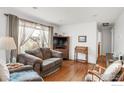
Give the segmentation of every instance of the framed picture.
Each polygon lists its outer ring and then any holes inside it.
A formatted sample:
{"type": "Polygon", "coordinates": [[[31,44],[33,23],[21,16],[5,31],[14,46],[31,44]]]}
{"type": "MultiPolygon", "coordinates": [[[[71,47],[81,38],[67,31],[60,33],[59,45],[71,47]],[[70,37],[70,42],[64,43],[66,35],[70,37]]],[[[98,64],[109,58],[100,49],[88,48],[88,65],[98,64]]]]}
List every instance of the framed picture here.
{"type": "Polygon", "coordinates": [[[87,42],[87,36],[78,36],[78,42],[87,42]]]}

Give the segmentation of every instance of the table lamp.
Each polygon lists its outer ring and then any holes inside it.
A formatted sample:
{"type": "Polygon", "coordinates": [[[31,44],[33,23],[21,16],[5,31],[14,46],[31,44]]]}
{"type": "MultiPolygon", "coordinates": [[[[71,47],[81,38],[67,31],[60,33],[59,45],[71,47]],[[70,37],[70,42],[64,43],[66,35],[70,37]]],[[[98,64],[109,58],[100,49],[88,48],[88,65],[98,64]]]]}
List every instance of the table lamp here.
{"type": "Polygon", "coordinates": [[[0,49],[3,49],[8,51],[9,53],[10,51],[9,56],[9,63],[10,61],[10,56],[11,50],[13,50],[17,48],[13,38],[11,37],[0,37],[0,49]]]}

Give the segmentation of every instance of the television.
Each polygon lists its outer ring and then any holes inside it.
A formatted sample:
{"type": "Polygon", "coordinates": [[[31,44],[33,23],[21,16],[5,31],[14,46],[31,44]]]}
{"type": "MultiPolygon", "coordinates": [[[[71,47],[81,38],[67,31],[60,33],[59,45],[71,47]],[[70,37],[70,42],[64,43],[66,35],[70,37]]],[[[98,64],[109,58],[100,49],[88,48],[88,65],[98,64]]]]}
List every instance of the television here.
{"type": "Polygon", "coordinates": [[[65,37],[53,37],[53,47],[56,49],[65,49],[67,45],[67,38],[65,37]]]}

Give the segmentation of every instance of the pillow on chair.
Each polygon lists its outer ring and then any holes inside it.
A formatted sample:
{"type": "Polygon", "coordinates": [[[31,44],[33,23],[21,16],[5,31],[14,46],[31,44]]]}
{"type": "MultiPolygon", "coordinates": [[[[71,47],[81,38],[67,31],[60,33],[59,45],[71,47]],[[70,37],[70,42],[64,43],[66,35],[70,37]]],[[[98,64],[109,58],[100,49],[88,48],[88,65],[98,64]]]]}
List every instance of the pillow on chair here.
{"type": "Polygon", "coordinates": [[[9,81],[10,77],[10,74],[8,69],[5,63],[7,63],[5,61],[1,60],[0,61],[0,81],[9,81]]]}
{"type": "Polygon", "coordinates": [[[120,71],[122,66],[122,62],[119,60],[117,61],[116,61],[113,63],[106,69],[101,78],[105,81],[112,81],[120,71]]]}

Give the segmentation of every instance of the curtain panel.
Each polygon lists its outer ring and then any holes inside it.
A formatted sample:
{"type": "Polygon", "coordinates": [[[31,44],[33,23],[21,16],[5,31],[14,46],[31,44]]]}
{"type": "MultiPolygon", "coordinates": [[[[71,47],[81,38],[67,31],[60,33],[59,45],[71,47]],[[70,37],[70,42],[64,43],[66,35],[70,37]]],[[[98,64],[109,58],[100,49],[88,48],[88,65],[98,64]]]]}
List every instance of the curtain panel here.
{"type": "Polygon", "coordinates": [[[21,51],[21,47],[28,41],[35,30],[36,24],[28,22],[21,20],[19,20],[19,27],[18,40],[18,50],[19,54],[21,51]]]}
{"type": "Polygon", "coordinates": [[[18,52],[18,32],[19,22],[19,18],[18,17],[14,15],[8,14],[7,17],[7,36],[13,37],[16,45],[17,47],[17,49],[15,50],[11,50],[11,54],[8,54],[8,52],[6,56],[7,60],[7,61],[11,60],[9,61],[12,62],[12,58],[15,57],[16,59],[18,52]],[[8,56],[10,56],[10,58],[10,59],[7,58],[9,58],[8,56]]]}

